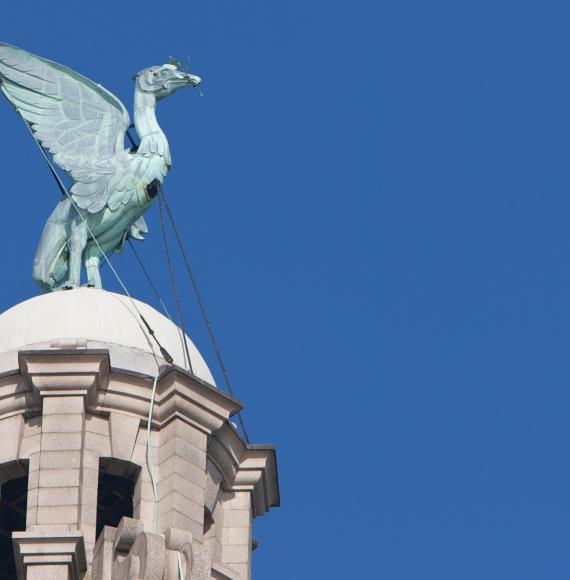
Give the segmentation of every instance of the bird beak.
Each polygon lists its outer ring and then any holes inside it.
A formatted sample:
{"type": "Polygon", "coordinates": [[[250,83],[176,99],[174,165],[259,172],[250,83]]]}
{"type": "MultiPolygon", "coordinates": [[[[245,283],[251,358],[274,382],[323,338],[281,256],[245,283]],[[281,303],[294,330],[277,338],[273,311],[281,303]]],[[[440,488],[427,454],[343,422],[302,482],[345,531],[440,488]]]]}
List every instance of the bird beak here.
{"type": "Polygon", "coordinates": [[[186,74],[186,79],[188,84],[194,87],[197,87],[201,82],[201,78],[198,76],[187,73],[186,74]]]}

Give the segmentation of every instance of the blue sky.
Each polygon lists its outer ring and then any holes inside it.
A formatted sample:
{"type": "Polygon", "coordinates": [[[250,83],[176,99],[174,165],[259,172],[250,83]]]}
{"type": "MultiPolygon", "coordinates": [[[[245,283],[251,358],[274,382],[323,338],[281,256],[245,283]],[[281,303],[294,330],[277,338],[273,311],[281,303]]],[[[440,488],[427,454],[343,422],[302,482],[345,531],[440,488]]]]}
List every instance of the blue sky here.
{"type": "MultiPolygon", "coordinates": [[[[380,578],[388,580],[557,580],[569,576],[570,312],[570,35],[570,6],[566,2],[491,1],[228,1],[125,3],[103,1],[83,5],[75,2],[11,3],[2,6],[1,39],[67,65],[105,85],[132,108],[132,75],[146,66],[191,53],[194,71],[203,77],[203,99],[188,90],[160,103],[159,120],[170,140],[174,167],[165,185],[200,282],[253,441],[277,443],[283,507],[256,521],[255,578],[380,578]]],[[[58,192],[22,123],[5,103],[0,109],[3,219],[0,236],[3,252],[2,310],[37,293],[29,272],[43,222],[58,199],[58,192]]],[[[149,214],[151,234],[139,248],[162,293],[170,298],[156,207],[149,214]]],[[[214,370],[214,360],[189,287],[177,261],[187,327],[214,370]]],[[[130,252],[113,260],[135,297],[156,303],[130,252]]],[[[104,275],[108,289],[117,289],[106,268],[104,275]]]]}

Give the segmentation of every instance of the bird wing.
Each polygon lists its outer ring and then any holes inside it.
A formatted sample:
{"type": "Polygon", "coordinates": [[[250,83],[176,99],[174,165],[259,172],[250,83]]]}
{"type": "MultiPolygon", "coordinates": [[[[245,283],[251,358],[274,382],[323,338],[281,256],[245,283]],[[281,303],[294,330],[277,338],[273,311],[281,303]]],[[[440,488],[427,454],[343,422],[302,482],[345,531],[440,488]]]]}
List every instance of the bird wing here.
{"type": "Polygon", "coordinates": [[[72,192],[73,197],[78,206],[94,214],[104,208],[112,192],[109,187],[113,180],[112,169],[125,168],[126,161],[123,157],[125,134],[130,124],[129,115],[120,100],[104,88],[66,67],[34,55],[8,44],[0,43],[0,89],[29,124],[38,140],[53,156],[54,160],[75,182],[72,192]]]}

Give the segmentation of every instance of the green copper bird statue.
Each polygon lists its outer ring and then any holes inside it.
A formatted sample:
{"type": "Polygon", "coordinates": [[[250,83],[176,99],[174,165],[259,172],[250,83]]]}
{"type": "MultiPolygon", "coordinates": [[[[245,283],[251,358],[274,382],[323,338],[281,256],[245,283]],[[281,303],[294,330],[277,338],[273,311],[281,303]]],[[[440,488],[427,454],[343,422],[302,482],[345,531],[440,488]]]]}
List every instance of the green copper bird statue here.
{"type": "Polygon", "coordinates": [[[53,160],[74,182],[52,213],[44,228],[33,263],[33,278],[45,292],[76,287],[80,284],[82,263],[86,269],[88,285],[101,288],[100,264],[105,254],[122,249],[127,238],[142,239],[148,231],[143,215],[148,210],[171,166],[171,160],[168,142],[156,119],[156,103],[181,88],[200,85],[201,79],[174,62],[144,69],[135,76],[134,123],[140,142],[137,150],[125,148],[125,137],[130,124],[129,114],[121,101],[106,89],[68,68],[5,43],[0,43],[0,89],[27,123],[38,143],[53,156],[53,160]]]}

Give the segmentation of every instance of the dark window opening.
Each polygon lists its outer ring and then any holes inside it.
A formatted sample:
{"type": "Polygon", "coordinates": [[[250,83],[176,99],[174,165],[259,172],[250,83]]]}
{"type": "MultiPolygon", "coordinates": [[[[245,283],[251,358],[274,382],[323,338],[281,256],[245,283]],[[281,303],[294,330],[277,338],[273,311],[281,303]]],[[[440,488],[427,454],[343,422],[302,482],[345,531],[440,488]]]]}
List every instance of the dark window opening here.
{"type": "Polygon", "coordinates": [[[207,536],[211,528],[213,530],[214,521],[212,516],[209,510],[205,508],[204,513],[204,530],[203,532],[204,536],[207,536]]]}
{"type": "Polygon", "coordinates": [[[117,527],[122,517],[133,517],[134,492],[136,481],[140,472],[140,467],[130,462],[112,458],[100,458],[99,469],[97,504],[96,538],[98,538],[104,527],[109,526],[117,527]]]}
{"type": "Polygon", "coordinates": [[[28,463],[23,461],[17,461],[2,465],[2,471],[12,473],[14,478],[4,481],[0,486],[0,579],[12,580],[17,577],[12,539],[12,532],[19,531],[25,531],[26,527],[27,494],[28,490],[28,463]]]}

